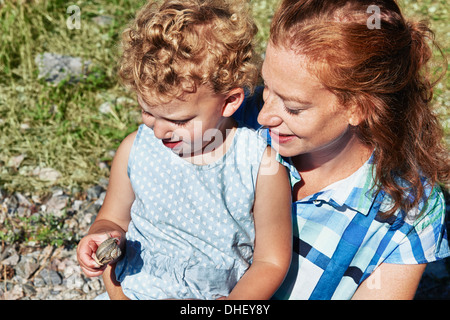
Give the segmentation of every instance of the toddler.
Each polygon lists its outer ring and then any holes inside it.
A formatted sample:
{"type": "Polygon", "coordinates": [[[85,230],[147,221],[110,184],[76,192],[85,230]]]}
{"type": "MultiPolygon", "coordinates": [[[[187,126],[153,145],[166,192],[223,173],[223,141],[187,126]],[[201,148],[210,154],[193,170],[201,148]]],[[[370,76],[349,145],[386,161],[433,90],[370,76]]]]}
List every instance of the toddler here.
{"type": "Polygon", "coordinates": [[[230,118],[244,100],[244,90],[252,91],[258,75],[252,43],[256,28],[248,12],[248,4],[242,1],[188,0],[168,0],[160,4],[150,2],[141,9],[123,36],[123,53],[119,74],[124,83],[136,92],[144,123],[121,143],[112,165],[109,185],[104,203],[88,235],[81,240],[78,249],[78,260],[86,276],[102,275],[110,299],[268,299],[283,281],[290,262],[292,232],[290,213],[290,189],[286,172],[276,160],[275,155],[259,135],[230,118]],[[123,259],[106,267],[100,267],[93,258],[98,245],[110,236],[120,238],[119,245],[125,253],[123,259]]]}

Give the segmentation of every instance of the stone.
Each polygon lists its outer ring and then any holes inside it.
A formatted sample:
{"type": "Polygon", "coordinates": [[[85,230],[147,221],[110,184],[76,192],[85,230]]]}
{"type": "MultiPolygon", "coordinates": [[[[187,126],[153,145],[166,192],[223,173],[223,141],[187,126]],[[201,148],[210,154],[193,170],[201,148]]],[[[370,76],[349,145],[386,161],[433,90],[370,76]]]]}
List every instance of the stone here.
{"type": "Polygon", "coordinates": [[[47,212],[59,217],[62,216],[62,210],[67,206],[69,199],[70,198],[66,195],[54,195],[46,204],[46,210],[47,212]]]}
{"type": "Polygon", "coordinates": [[[108,26],[114,23],[114,18],[110,16],[100,15],[102,16],[97,16],[92,18],[91,20],[100,26],[108,26]]]}
{"type": "Polygon", "coordinates": [[[24,154],[20,154],[20,155],[12,157],[9,159],[8,166],[12,167],[16,169],[18,169],[23,160],[25,159],[26,155],[24,154]]]}
{"type": "Polygon", "coordinates": [[[16,300],[21,299],[24,295],[24,293],[21,285],[14,285],[12,289],[5,292],[4,293],[4,299],[7,300],[16,300]]]}
{"type": "Polygon", "coordinates": [[[88,60],[84,61],[82,58],[69,56],[48,52],[40,53],[34,58],[39,71],[38,79],[43,78],[50,83],[57,84],[61,82],[62,80],[67,79],[71,82],[76,82],[83,78],[87,73],[87,69],[92,62],[88,60]]]}
{"type": "Polygon", "coordinates": [[[34,257],[27,256],[23,256],[20,261],[17,265],[15,269],[16,273],[17,276],[25,280],[29,279],[34,273],[34,272],[38,270],[39,266],[39,265],[37,261],[34,257]]]}
{"type": "Polygon", "coordinates": [[[32,283],[26,283],[22,285],[22,288],[25,295],[28,296],[35,295],[37,292],[38,291],[34,288],[32,283]]]}
{"type": "Polygon", "coordinates": [[[39,179],[43,181],[54,182],[56,181],[62,176],[60,172],[52,168],[43,168],[37,167],[33,170],[32,175],[34,176],[38,176],[39,179]]]}
{"type": "Polygon", "coordinates": [[[67,280],[66,284],[67,288],[72,289],[82,289],[85,283],[85,281],[84,280],[80,274],[73,274],[66,279],[67,280]]]}
{"type": "Polygon", "coordinates": [[[111,102],[105,102],[99,106],[99,112],[103,114],[107,114],[111,113],[113,109],[113,104],[112,106],[111,102]]]}
{"type": "Polygon", "coordinates": [[[41,271],[39,274],[43,279],[47,285],[58,285],[62,284],[62,279],[58,272],[51,270],[44,268],[46,269],[41,270],[41,271]]]}
{"type": "Polygon", "coordinates": [[[7,258],[6,258],[3,260],[1,262],[2,265],[6,265],[13,266],[17,265],[20,259],[20,256],[16,253],[18,252],[14,252],[7,258]]]}
{"type": "Polygon", "coordinates": [[[92,187],[87,190],[87,200],[92,200],[99,199],[102,193],[103,191],[104,193],[104,189],[102,186],[98,185],[92,187]]]}

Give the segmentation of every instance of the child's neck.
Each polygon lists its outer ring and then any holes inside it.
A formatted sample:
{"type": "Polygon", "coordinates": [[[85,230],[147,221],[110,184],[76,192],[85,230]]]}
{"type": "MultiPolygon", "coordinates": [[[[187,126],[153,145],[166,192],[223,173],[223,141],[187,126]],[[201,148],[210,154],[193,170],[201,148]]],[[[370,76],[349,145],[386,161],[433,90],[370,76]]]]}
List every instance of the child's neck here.
{"type": "Polygon", "coordinates": [[[208,144],[204,146],[200,154],[195,154],[189,157],[184,157],[183,159],[196,165],[207,165],[215,162],[224,156],[230,147],[233,141],[234,135],[236,131],[237,126],[237,122],[232,118],[222,118],[217,128],[221,135],[221,139],[213,138],[208,144]]]}

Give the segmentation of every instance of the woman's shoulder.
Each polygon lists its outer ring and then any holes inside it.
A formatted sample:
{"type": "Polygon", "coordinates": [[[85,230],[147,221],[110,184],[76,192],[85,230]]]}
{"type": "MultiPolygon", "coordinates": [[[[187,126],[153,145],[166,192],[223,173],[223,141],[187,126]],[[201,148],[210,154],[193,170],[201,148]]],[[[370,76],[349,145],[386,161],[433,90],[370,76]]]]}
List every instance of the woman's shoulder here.
{"type": "Polygon", "coordinates": [[[442,259],[450,255],[450,250],[448,242],[446,219],[446,205],[443,193],[441,189],[437,184],[433,185],[429,184],[428,180],[424,179],[424,194],[416,206],[407,211],[399,209],[396,215],[396,219],[390,228],[397,233],[396,239],[399,243],[398,249],[394,251],[386,261],[388,263],[404,263],[408,264],[413,263],[427,263],[442,259]]]}
{"type": "Polygon", "coordinates": [[[259,129],[261,126],[257,120],[258,115],[264,103],[262,96],[264,87],[257,87],[252,95],[247,94],[242,104],[236,112],[231,116],[237,121],[243,123],[251,128],[255,129],[259,129]]]}

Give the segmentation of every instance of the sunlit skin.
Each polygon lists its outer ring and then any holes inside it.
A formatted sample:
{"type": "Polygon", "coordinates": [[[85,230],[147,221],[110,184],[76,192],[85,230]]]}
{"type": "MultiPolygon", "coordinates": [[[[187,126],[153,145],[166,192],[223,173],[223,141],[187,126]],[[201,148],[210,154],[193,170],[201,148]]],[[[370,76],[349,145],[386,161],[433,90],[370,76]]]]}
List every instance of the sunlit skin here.
{"type": "MultiPolygon", "coordinates": [[[[273,146],[281,155],[290,157],[303,179],[293,187],[293,200],[296,201],[318,192],[328,186],[351,175],[369,159],[373,149],[358,140],[356,127],[362,120],[355,105],[340,105],[335,95],[322,86],[320,82],[307,69],[309,61],[305,57],[287,49],[269,44],[262,70],[262,75],[265,81],[264,106],[257,120],[269,129],[273,142],[273,146]]],[[[426,264],[408,265],[382,263],[358,288],[352,299],[412,299],[414,295],[426,264]]]]}
{"type": "Polygon", "coordinates": [[[357,138],[355,127],[361,120],[353,107],[349,106],[342,106],[335,95],[324,87],[315,76],[308,71],[308,60],[303,56],[297,54],[291,50],[269,44],[267,48],[265,60],[261,71],[265,82],[265,87],[263,96],[265,103],[258,117],[258,122],[268,128],[273,142],[273,146],[282,156],[291,157],[297,169],[302,175],[303,188],[293,196],[298,199],[318,191],[323,187],[348,176],[359,168],[370,156],[372,149],[364,144],[357,138]]]}
{"type": "MultiPolygon", "coordinates": [[[[142,109],[144,124],[152,129],[156,137],[168,148],[176,154],[197,165],[205,165],[223,156],[231,145],[236,128],[236,122],[230,117],[241,104],[244,98],[244,92],[242,88],[233,89],[226,94],[216,94],[208,87],[199,86],[197,91],[165,104],[150,105],[139,96],[139,103],[142,109]],[[203,157],[209,154],[214,156],[203,157]]],[[[290,189],[286,171],[277,161],[273,150],[268,147],[262,156],[255,189],[252,213],[255,226],[255,243],[251,265],[230,293],[227,299],[269,299],[281,283],[288,269],[291,257],[292,244],[290,205],[290,189]]],[[[101,268],[92,257],[98,246],[108,235],[120,239],[119,246],[124,251],[126,234],[131,218],[131,207],[135,199],[135,195],[128,172],[129,157],[137,132],[134,132],[124,139],[118,149],[111,168],[110,181],[104,202],[88,235],[81,240],[77,249],[77,257],[83,272],[88,276],[102,276],[110,299],[129,299],[122,291],[121,284],[115,280],[114,264],[101,268]]]]}
{"type": "MultiPolygon", "coordinates": [[[[232,130],[236,125],[232,119],[223,116],[227,111],[225,107],[227,103],[239,97],[232,94],[227,95],[219,94],[213,94],[211,90],[205,86],[200,86],[195,93],[186,94],[178,99],[175,99],[165,104],[160,104],[150,105],[144,101],[143,97],[138,96],[138,101],[142,111],[142,118],[145,125],[153,129],[155,136],[162,141],[164,145],[180,156],[188,158],[202,155],[221,146],[228,134],[232,133],[232,130]]],[[[241,94],[241,89],[237,89],[236,93],[241,94]]]]}

